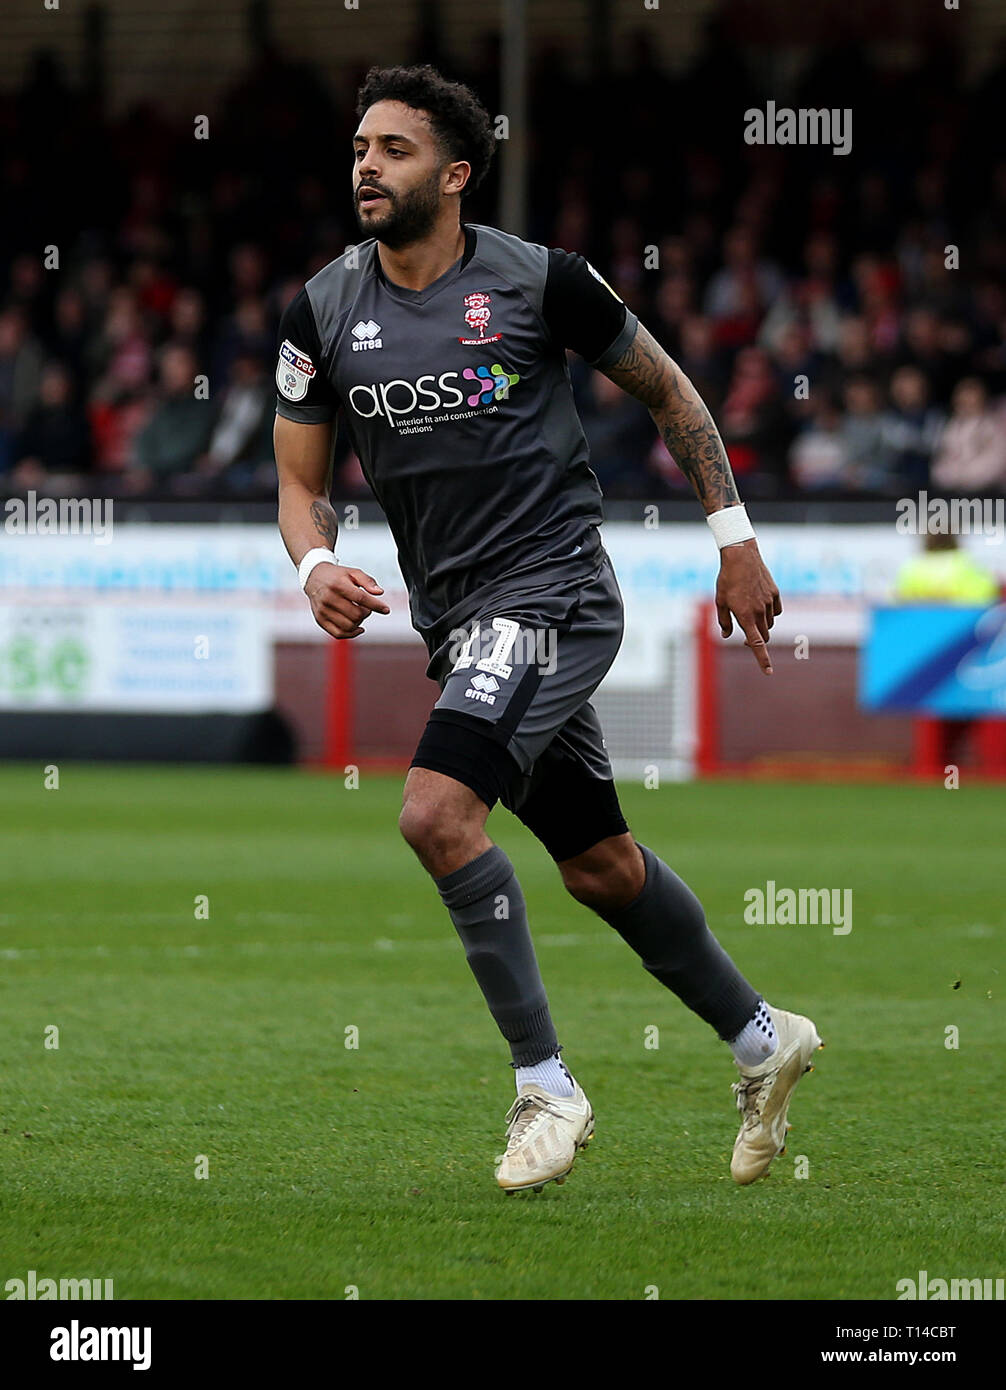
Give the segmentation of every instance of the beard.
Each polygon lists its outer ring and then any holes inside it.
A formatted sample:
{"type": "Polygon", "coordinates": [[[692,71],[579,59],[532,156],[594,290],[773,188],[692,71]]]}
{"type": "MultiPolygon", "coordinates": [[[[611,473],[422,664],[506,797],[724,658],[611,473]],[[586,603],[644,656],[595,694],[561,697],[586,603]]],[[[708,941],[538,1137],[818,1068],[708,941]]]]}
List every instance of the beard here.
{"type": "Polygon", "coordinates": [[[396,250],[425,237],[433,227],[440,209],[439,171],[426,182],[403,194],[394,194],[379,188],[391,205],[383,214],[364,218],[359,202],[354,205],[357,221],[362,233],[367,236],[373,236],[391,249],[396,250]]]}

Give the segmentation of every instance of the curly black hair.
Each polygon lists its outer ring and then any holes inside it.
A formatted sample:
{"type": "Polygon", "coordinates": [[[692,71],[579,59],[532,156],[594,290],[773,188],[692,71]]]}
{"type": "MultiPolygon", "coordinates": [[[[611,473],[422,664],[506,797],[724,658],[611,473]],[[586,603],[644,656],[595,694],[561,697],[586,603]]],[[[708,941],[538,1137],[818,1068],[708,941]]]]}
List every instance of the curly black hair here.
{"type": "Polygon", "coordinates": [[[413,109],[427,113],[436,138],[450,161],[463,160],[471,165],[471,173],[461,197],[474,192],[482,181],[489,167],[496,145],[491,118],[472,90],[464,84],[447,80],[431,65],[383,68],[375,66],[368,71],[358,94],[355,114],[361,119],[369,107],[380,101],[398,101],[413,109]]]}

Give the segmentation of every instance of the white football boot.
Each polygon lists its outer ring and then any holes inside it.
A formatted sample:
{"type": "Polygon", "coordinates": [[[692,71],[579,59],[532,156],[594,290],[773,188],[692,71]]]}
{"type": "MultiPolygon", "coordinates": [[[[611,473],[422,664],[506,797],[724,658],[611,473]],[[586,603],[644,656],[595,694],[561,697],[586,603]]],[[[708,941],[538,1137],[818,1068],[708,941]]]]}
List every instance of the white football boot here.
{"type": "Polygon", "coordinates": [[[776,1031],[778,1041],[776,1050],[767,1060],[755,1067],[738,1066],[743,1079],[732,1086],[743,1121],[734,1146],[731,1163],[731,1173],[737,1184],[746,1185],[752,1183],[767,1171],[774,1158],[785,1151],[788,1108],[796,1085],[805,1073],[814,1070],[809,1061],[814,1052],[824,1046],[812,1020],[767,1005],[776,1031]]]}
{"type": "Polygon", "coordinates": [[[568,1098],[554,1096],[533,1083],[525,1084],[506,1115],[508,1125],[506,1152],[497,1157],[498,1166],[495,1175],[499,1186],[507,1193],[541,1189],[547,1181],[564,1182],[572,1167],[578,1151],[586,1147],[594,1133],[594,1117],[590,1103],[578,1083],[574,1082],[574,1095],[568,1098]]]}

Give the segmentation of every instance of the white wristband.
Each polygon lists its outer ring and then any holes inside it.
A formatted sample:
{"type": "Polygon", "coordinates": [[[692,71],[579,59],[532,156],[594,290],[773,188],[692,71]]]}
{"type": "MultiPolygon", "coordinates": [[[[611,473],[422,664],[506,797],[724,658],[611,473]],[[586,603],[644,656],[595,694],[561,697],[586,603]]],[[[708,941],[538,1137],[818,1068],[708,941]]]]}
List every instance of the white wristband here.
{"type": "Polygon", "coordinates": [[[304,590],[309,576],[317,565],[323,563],[340,564],[333,551],[323,548],[315,548],[308,551],[300,563],[298,569],[299,586],[304,590]]]}
{"type": "Polygon", "coordinates": [[[755,533],[748,518],[744,504],[735,504],[708,515],[706,519],[712,531],[719,549],[755,538],[755,533]]]}

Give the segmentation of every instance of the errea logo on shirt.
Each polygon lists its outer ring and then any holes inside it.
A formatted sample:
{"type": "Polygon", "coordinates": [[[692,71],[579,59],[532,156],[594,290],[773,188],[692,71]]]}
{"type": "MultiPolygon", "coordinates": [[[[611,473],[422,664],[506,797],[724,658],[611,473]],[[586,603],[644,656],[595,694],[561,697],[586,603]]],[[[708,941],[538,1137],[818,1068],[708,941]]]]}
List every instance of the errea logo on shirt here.
{"type": "Polygon", "coordinates": [[[358,351],[383,348],[383,342],[379,336],[382,330],[380,325],[370,318],[370,320],[357,322],[350,331],[355,341],[351,345],[353,351],[358,351]]]}

